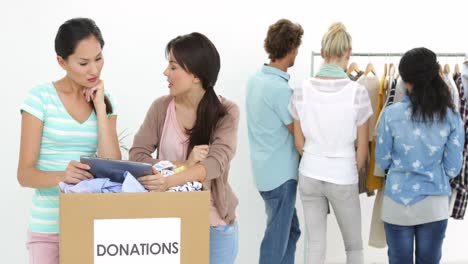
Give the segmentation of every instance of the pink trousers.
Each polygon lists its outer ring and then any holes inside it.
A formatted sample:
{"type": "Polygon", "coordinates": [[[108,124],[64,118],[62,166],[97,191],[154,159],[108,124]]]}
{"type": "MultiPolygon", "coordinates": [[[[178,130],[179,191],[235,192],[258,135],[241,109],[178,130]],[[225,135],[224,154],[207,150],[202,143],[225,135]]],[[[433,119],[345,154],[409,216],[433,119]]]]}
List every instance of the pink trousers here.
{"type": "Polygon", "coordinates": [[[59,264],[59,234],[38,233],[32,232],[28,230],[26,246],[29,252],[29,264],[59,264]]]}

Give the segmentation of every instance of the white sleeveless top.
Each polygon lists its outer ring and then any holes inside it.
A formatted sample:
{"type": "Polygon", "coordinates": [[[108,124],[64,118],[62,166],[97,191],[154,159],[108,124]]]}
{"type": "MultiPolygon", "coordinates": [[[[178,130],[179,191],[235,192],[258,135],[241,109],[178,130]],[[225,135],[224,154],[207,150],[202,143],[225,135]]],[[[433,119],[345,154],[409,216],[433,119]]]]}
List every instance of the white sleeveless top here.
{"type": "Polygon", "coordinates": [[[366,87],[348,79],[326,80],[312,78],[305,81],[300,88],[295,89],[290,105],[290,112],[295,119],[300,121],[305,140],[304,151],[299,170],[305,176],[337,184],[353,184],[358,182],[358,177],[355,154],[355,142],[357,135],[357,127],[366,122],[373,113],[371,104],[366,87]]]}

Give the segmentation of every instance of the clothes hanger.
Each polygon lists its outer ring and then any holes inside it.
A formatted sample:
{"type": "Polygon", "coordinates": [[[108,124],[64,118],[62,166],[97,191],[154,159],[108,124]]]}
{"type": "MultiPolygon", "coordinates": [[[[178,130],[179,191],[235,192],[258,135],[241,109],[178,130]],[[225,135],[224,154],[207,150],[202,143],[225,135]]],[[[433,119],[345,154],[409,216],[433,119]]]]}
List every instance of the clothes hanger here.
{"type": "Polygon", "coordinates": [[[388,70],[388,74],[389,78],[393,76],[395,70],[394,69],[395,67],[392,61],[393,61],[392,58],[392,57],[389,53],[388,57],[390,62],[389,65],[388,70]]]}
{"type": "Polygon", "coordinates": [[[444,67],[444,72],[445,74],[449,74],[450,72],[450,66],[447,64],[445,64],[444,67]]]}
{"type": "Polygon", "coordinates": [[[383,95],[385,92],[387,87],[387,83],[386,78],[387,80],[388,67],[389,67],[387,63],[388,61],[388,54],[385,58],[384,68],[383,75],[381,79],[381,89],[379,89],[379,96],[383,96],[383,95]]]}
{"type": "Polygon", "coordinates": [[[458,75],[459,73],[460,75],[460,69],[458,64],[459,63],[455,64],[454,70],[454,74],[458,75]]]}
{"type": "Polygon", "coordinates": [[[394,65],[395,64],[391,63],[389,65],[389,74],[393,74],[394,70],[394,65]]]}
{"type": "Polygon", "coordinates": [[[385,59],[384,67],[383,78],[386,78],[387,74],[387,70],[388,66],[387,67],[388,58],[388,54],[385,58],[385,59]]]}
{"type": "Polygon", "coordinates": [[[367,74],[371,73],[375,76],[377,75],[376,72],[374,65],[372,63],[371,58],[369,53],[368,56],[369,63],[368,63],[364,72],[363,75],[369,75],[367,74]]]}
{"type": "Polygon", "coordinates": [[[348,68],[346,72],[347,75],[352,75],[350,74],[354,72],[358,73],[360,72],[360,71],[357,64],[355,62],[351,63],[348,67],[348,68]]]}
{"type": "Polygon", "coordinates": [[[390,63],[388,67],[388,74],[386,75],[386,79],[384,85],[384,90],[386,91],[388,90],[390,85],[390,80],[391,82],[390,77],[391,79],[394,72],[394,64],[392,63],[390,63]]]}
{"type": "Polygon", "coordinates": [[[367,74],[371,73],[375,76],[377,75],[374,67],[372,63],[370,62],[369,62],[366,67],[365,72],[364,70],[364,75],[369,75],[367,74]]]}

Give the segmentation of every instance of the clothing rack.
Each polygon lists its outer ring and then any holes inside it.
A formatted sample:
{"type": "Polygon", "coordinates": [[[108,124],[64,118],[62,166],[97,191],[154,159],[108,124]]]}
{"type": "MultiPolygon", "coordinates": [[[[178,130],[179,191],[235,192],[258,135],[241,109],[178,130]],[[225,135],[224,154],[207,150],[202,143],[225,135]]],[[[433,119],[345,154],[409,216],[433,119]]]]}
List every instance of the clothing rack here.
{"type": "MultiPolygon", "coordinates": [[[[353,53],[352,52],[351,57],[400,57],[404,55],[404,53],[353,53]]],[[[465,57],[467,53],[436,53],[437,57],[465,57]]],[[[314,65],[315,57],[320,56],[321,56],[321,53],[312,51],[311,62],[311,76],[315,75],[314,74],[314,65]]]]}

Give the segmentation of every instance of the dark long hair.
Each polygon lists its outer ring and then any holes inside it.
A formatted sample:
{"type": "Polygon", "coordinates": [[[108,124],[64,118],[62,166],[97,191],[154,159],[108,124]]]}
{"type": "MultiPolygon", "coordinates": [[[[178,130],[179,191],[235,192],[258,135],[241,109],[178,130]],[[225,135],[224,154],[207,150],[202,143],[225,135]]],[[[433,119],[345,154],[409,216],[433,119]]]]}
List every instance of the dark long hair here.
{"type": "Polygon", "coordinates": [[[422,47],[407,51],[401,59],[399,66],[399,71],[403,81],[407,82],[413,85],[412,92],[408,93],[412,106],[412,120],[426,122],[443,121],[446,117],[448,108],[455,111],[449,87],[442,78],[439,73],[439,63],[438,65],[436,54],[427,48],[422,47]]]}
{"type": "MultiPolygon", "coordinates": [[[[65,60],[71,55],[75,52],[76,47],[79,42],[90,37],[95,37],[103,48],[105,43],[99,28],[92,19],[86,18],[73,18],[63,23],[59,28],[55,38],[55,50],[57,55],[61,57],[65,60]]],[[[113,113],[113,108],[109,98],[105,95],[104,101],[106,105],[106,113],[108,114],[113,113]]],[[[95,109],[93,102],[91,102],[93,109],[95,109]]]]}
{"type": "Polygon", "coordinates": [[[213,132],[216,127],[219,120],[226,115],[227,111],[220,101],[214,90],[220,68],[220,56],[215,46],[207,37],[200,33],[195,32],[185,35],[176,37],[169,42],[166,47],[166,58],[171,54],[175,60],[185,71],[193,74],[200,79],[203,88],[205,92],[197,108],[195,124],[193,128],[187,131],[189,135],[189,140],[188,153],[195,145],[202,145],[210,143],[213,132]]]}

